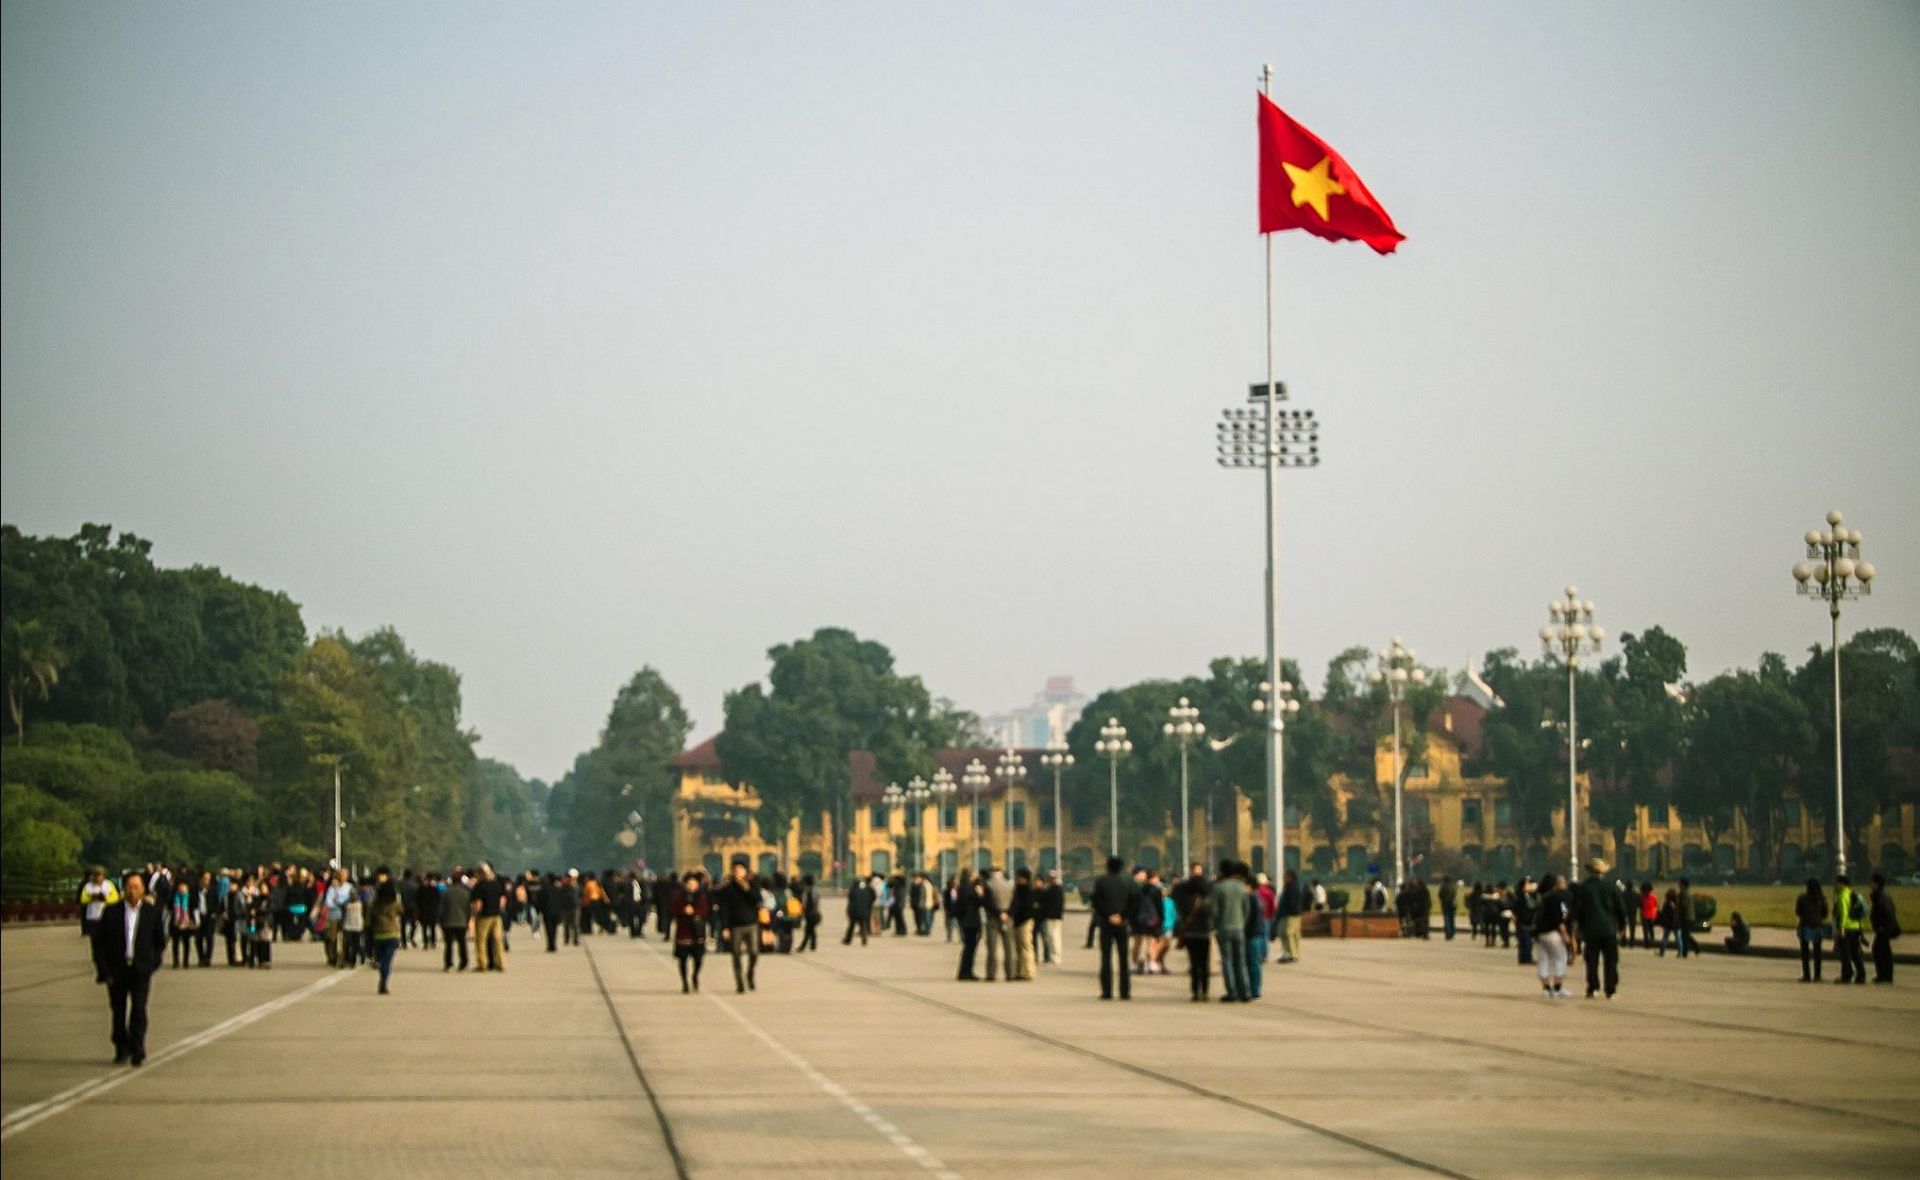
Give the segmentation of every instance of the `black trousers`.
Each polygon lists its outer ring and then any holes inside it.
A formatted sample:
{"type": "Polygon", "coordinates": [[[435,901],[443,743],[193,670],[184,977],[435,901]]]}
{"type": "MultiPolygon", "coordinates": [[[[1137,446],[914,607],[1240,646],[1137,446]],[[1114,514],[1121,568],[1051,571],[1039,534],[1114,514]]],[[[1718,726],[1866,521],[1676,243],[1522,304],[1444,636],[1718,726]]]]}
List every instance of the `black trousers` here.
{"type": "Polygon", "coordinates": [[[225,943],[227,965],[238,965],[240,961],[237,948],[238,936],[235,922],[229,920],[225,925],[223,934],[225,943]]]}
{"type": "Polygon", "coordinates": [[[1100,969],[1099,974],[1102,997],[1112,997],[1114,977],[1117,972],[1121,999],[1130,998],[1130,975],[1128,955],[1129,931],[1125,923],[1107,923],[1099,925],[1100,950],[1100,969]]]}
{"type": "Polygon", "coordinates": [[[1836,952],[1841,968],[1841,978],[1842,982],[1865,981],[1866,975],[1862,946],[1862,931],[1854,930],[1841,933],[1836,940],[1836,952]]]}
{"type": "Polygon", "coordinates": [[[1892,942],[1885,933],[1876,931],[1873,938],[1871,953],[1874,965],[1874,979],[1881,982],[1893,982],[1894,966],[1892,942]]]}
{"type": "Polygon", "coordinates": [[[1196,937],[1183,937],[1180,941],[1188,957],[1190,995],[1204,997],[1209,993],[1210,967],[1209,963],[1210,941],[1206,936],[1196,937]]]}
{"type": "Polygon", "coordinates": [[[211,965],[217,932],[212,918],[204,919],[201,926],[195,933],[195,947],[199,964],[204,967],[211,965]]]}
{"type": "Polygon", "coordinates": [[[819,924],[819,917],[815,915],[810,915],[805,918],[804,935],[799,947],[801,951],[818,950],[817,935],[817,928],[819,924]]]}
{"type": "Polygon", "coordinates": [[[469,956],[467,938],[467,928],[463,926],[442,928],[444,948],[443,955],[443,966],[449,968],[453,967],[456,946],[458,950],[459,967],[462,971],[469,967],[469,956]]]}
{"type": "Polygon", "coordinates": [[[146,1053],[146,1035],[148,1028],[148,1003],[151,980],[150,974],[131,966],[119,966],[110,971],[107,985],[112,1017],[112,1041],[117,1053],[124,1052],[136,1057],[144,1057],[146,1053]]]}
{"type": "Polygon", "coordinates": [[[969,927],[963,926],[961,930],[963,946],[958,972],[958,979],[974,979],[974,962],[981,934],[979,926],[969,927]]]}
{"type": "Polygon", "coordinates": [[[854,917],[850,915],[848,929],[843,941],[843,945],[850,945],[857,931],[857,933],[863,946],[867,944],[869,920],[865,917],[854,917]]]}
{"type": "Polygon", "coordinates": [[[557,952],[556,944],[559,933],[560,922],[548,919],[545,926],[545,932],[546,948],[548,952],[557,952]]]}
{"type": "Polygon", "coordinates": [[[1616,937],[1602,938],[1589,937],[1584,940],[1583,953],[1585,967],[1587,994],[1591,995],[1602,989],[1602,976],[1604,967],[1604,993],[1608,996],[1614,995],[1618,987],[1619,944],[1616,937]]]}

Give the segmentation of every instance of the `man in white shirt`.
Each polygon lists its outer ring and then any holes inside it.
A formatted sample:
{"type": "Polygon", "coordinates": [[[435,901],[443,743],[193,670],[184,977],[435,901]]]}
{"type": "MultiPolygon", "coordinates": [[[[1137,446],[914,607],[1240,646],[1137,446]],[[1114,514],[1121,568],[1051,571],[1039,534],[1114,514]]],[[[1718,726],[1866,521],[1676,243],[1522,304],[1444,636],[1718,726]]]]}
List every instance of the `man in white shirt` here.
{"type": "Polygon", "coordinates": [[[139,872],[130,872],[122,881],[123,900],[105,907],[93,933],[92,946],[97,982],[107,984],[112,1015],[115,1064],[143,1065],[146,1055],[145,1037],[148,1025],[147,1004],[152,974],[161,967],[165,952],[166,934],[158,906],[147,903],[145,881],[139,872]]]}

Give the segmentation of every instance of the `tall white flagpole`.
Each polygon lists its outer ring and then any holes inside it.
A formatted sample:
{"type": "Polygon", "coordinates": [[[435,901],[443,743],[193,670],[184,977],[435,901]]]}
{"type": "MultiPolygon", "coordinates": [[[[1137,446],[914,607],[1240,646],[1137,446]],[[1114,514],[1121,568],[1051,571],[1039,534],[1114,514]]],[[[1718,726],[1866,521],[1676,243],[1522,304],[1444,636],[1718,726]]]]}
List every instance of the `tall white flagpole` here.
{"type": "MultiPolygon", "coordinates": [[[[1273,233],[1263,233],[1265,260],[1266,455],[1264,461],[1266,529],[1266,658],[1268,691],[1267,782],[1271,809],[1269,874],[1278,890],[1286,867],[1284,811],[1283,716],[1281,709],[1281,682],[1278,643],[1279,591],[1277,576],[1278,521],[1276,466],[1278,459],[1278,389],[1275,375],[1274,258],[1273,233]]],[[[1262,66],[1262,95],[1270,101],[1273,69],[1270,64],[1262,66]]]]}

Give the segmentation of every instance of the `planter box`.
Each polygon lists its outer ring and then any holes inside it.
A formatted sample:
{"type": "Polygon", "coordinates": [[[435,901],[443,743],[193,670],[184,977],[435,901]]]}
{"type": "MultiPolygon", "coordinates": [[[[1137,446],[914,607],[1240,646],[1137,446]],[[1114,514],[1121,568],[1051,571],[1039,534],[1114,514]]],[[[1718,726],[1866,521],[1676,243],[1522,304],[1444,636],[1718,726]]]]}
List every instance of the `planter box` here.
{"type": "Polygon", "coordinates": [[[78,902],[52,901],[8,901],[0,909],[0,920],[8,923],[21,922],[67,922],[78,923],[82,910],[78,902]]]}
{"type": "Polygon", "coordinates": [[[1400,931],[1397,915],[1390,913],[1354,913],[1345,910],[1312,912],[1303,916],[1302,937],[1320,937],[1366,939],[1399,939],[1400,931]]]}

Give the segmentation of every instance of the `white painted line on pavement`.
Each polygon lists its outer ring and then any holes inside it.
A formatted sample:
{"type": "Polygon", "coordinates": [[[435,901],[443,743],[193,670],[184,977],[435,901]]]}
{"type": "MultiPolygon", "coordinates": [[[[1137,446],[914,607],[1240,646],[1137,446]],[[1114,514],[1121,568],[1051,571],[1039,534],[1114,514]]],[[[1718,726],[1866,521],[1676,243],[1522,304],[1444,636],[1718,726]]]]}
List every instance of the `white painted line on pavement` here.
{"type": "Polygon", "coordinates": [[[757,1025],[719,997],[709,994],[708,998],[762,1042],[790,1063],[825,1093],[839,1101],[914,1162],[931,1172],[935,1180],[961,1180],[960,1173],[949,1169],[937,1158],[894,1125],[757,1025]]]}
{"type": "Polygon", "coordinates": [[[75,1106],[109,1091],[166,1063],[330,987],[348,977],[346,972],[334,972],[291,993],[266,1002],[169,1046],[148,1058],[145,1065],[139,1069],[123,1066],[98,1076],[40,1102],[19,1108],[0,1120],[0,1140],[7,1139],[75,1106]]]}

